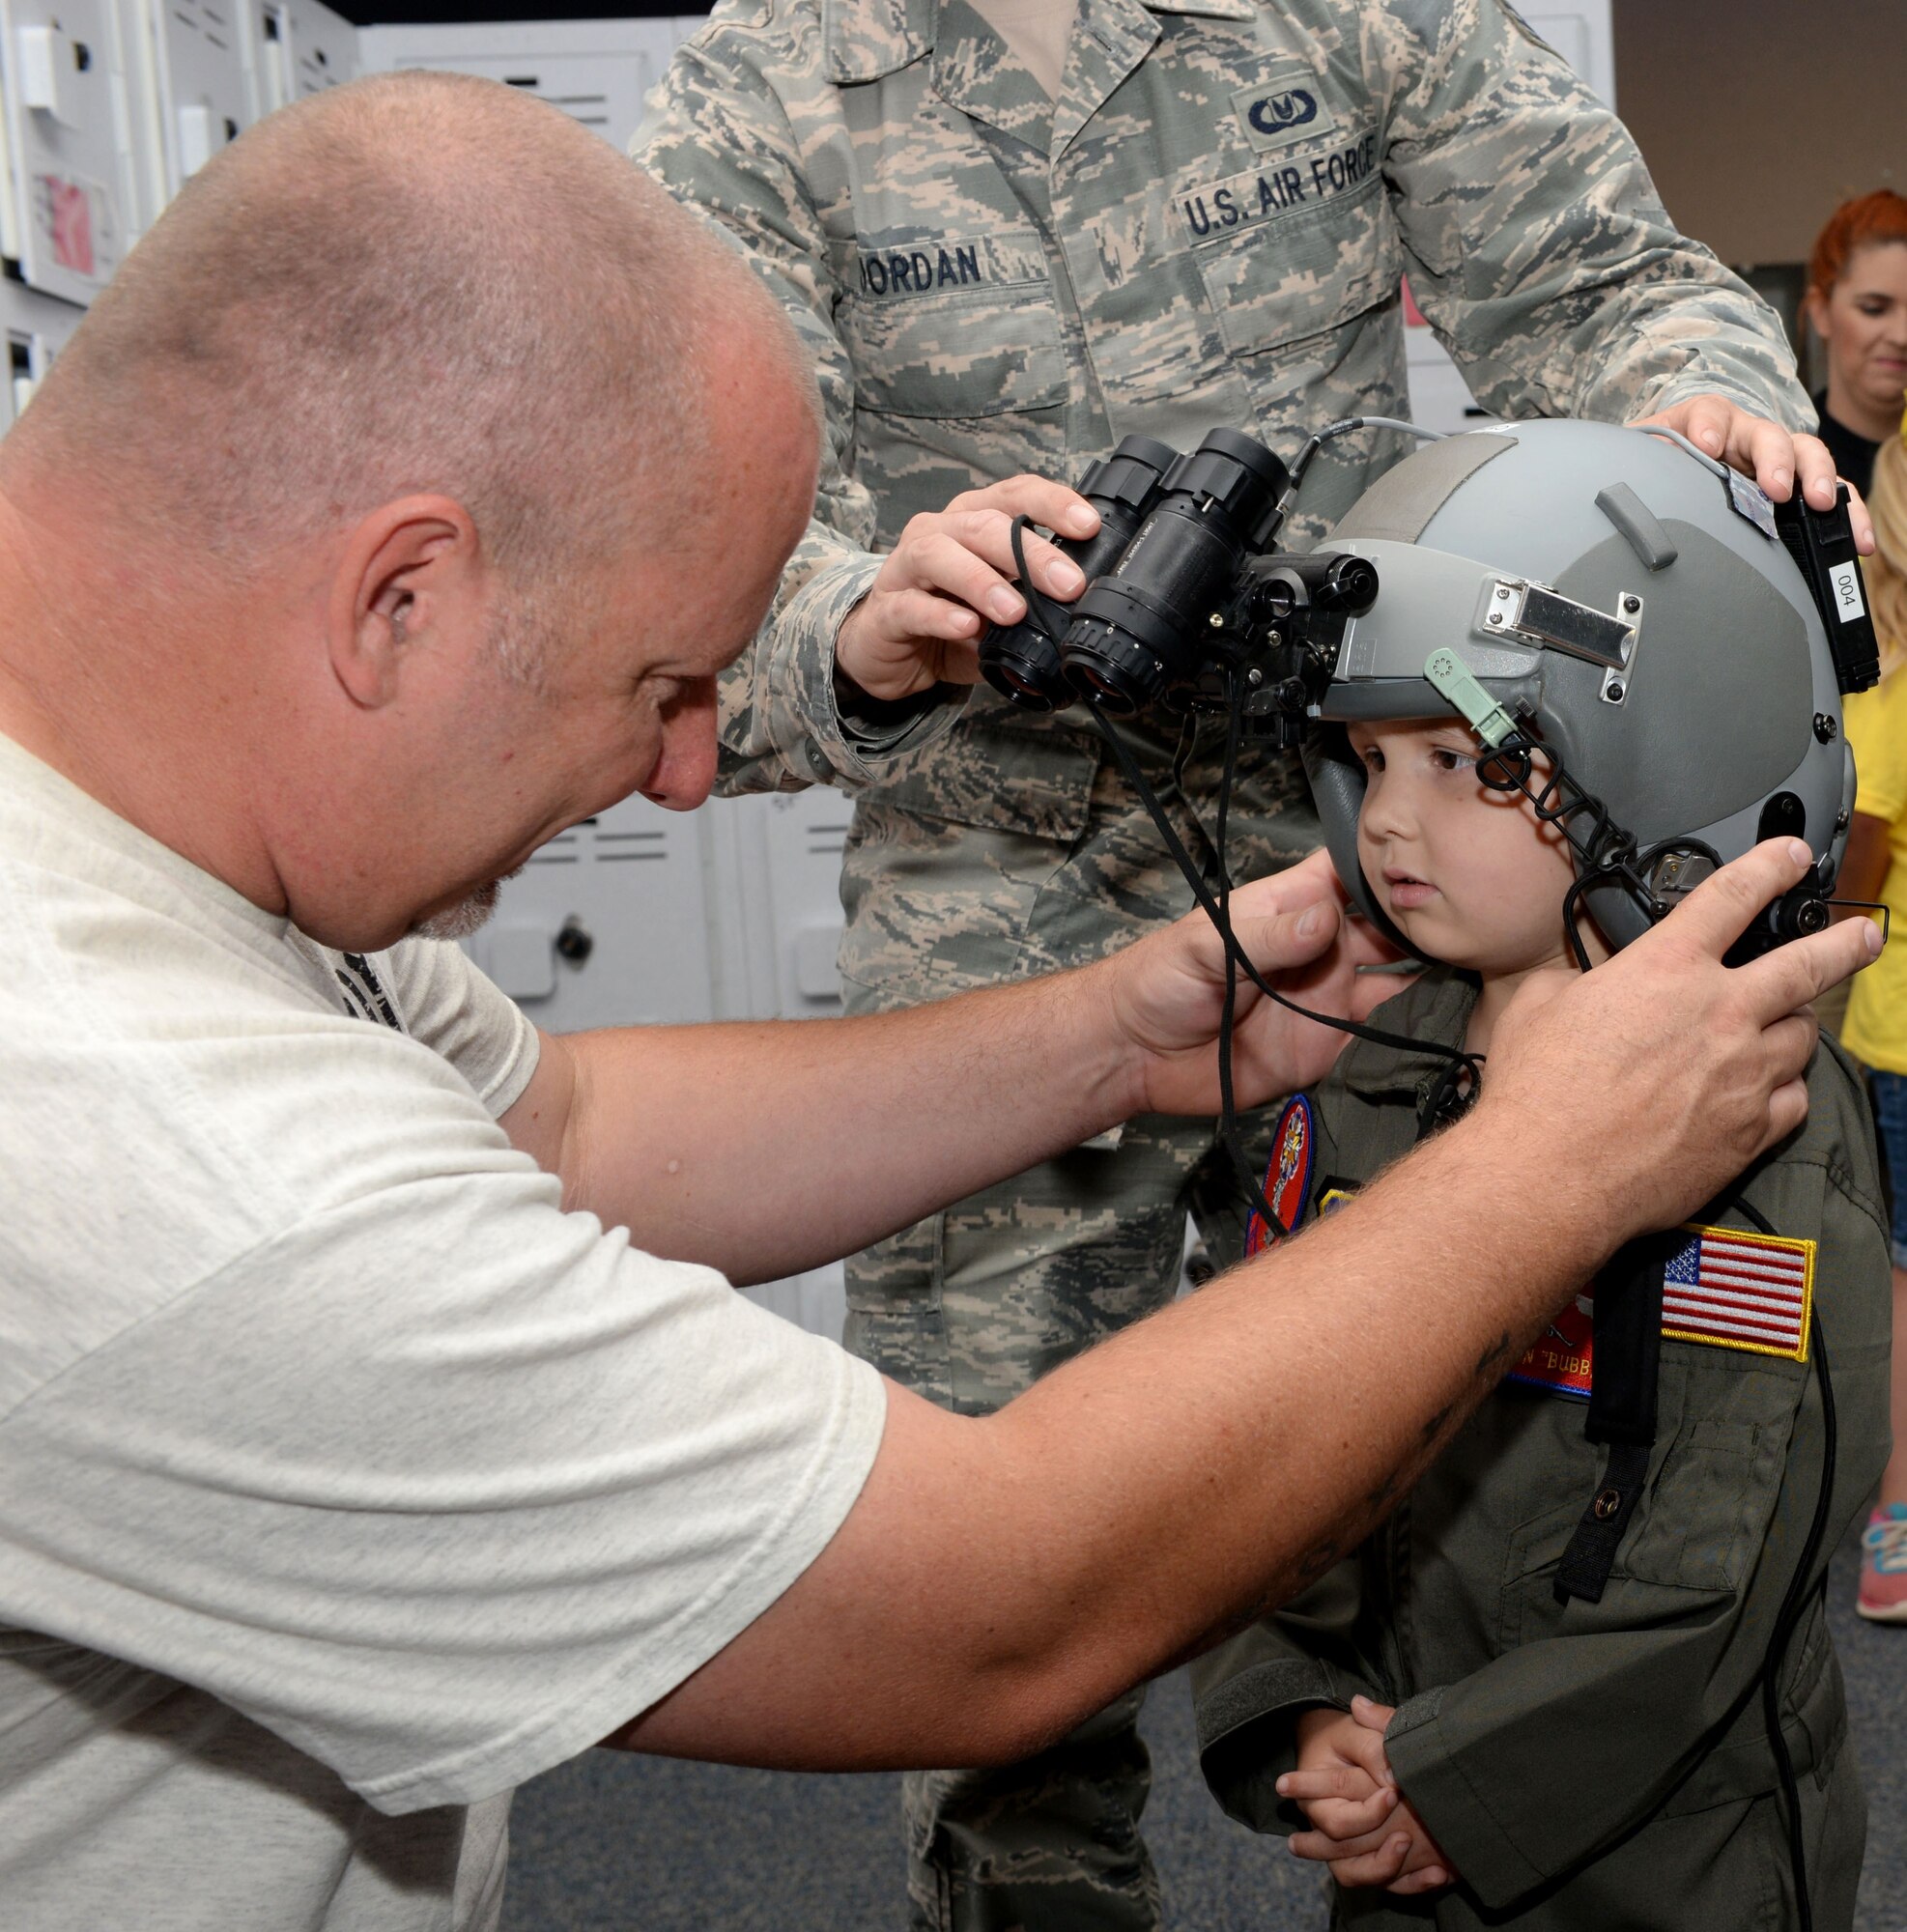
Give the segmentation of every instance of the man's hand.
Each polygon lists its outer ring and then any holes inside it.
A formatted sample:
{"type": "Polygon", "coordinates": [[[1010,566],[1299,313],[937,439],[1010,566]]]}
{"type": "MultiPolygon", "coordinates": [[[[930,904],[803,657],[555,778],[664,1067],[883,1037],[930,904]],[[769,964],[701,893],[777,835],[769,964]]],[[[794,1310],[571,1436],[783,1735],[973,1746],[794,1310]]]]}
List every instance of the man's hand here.
{"type": "Polygon", "coordinates": [[[1395,1709],[1359,1696],[1349,1714],[1332,1710],[1308,1711],[1297,1719],[1298,1769],[1278,1778],[1277,1792],[1298,1804],[1314,1829],[1291,1837],[1293,1855],[1328,1863],[1333,1881],[1346,1889],[1380,1886],[1394,1894],[1407,1896],[1440,1889],[1453,1882],[1453,1871],[1425,1826],[1398,1789],[1383,1747],[1383,1734],[1395,1709]]]}
{"type": "MultiPolygon", "coordinates": [[[[1833,507],[1836,473],[1832,454],[1817,437],[1790,432],[1716,395],[1694,397],[1637,421],[1638,426],[1658,425],[1677,431],[1701,449],[1751,476],[1774,501],[1787,501],[1798,476],[1806,500],[1819,511],[1833,507]]],[[[1863,555],[1874,554],[1872,523],[1859,492],[1850,485],[1850,515],[1858,550],[1863,555]]]]}
{"type": "MultiPolygon", "coordinates": [[[[1219,1106],[1215,1045],[1223,1010],[1224,952],[1217,932],[1203,911],[1196,911],[1088,971],[1088,997],[1102,997],[1134,1061],[1134,1111],[1210,1115],[1219,1106]]],[[[1243,952],[1286,996],[1312,1010],[1359,1019],[1402,987],[1390,976],[1357,978],[1354,968],[1396,956],[1367,923],[1344,917],[1345,894],[1323,849],[1284,871],[1238,888],[1230,900],[1234,930],[1243,952]]],[[[1333,1064],[1347,1037],[1267,1000],[1241,974],[1238,980],[1234,1034],[1234,1075],[1238,1105],[1247,1107],[1313,1083],[1333,1064]]]]}
{"type": "MultiPolygon", "coordinates": [[[[873,698],[890,701],[908,697],[940,682],[971,684],[979,680],[977,641],[986,623],[1015,624],[1026,614],[1026,602],[1015,587],[1010,535],[1011,522],[1018,514],[1067,538],[1088,538],[1098,528],[1098,514],[1075,492],[1057,482],[1024,474],[955,497],[942,513],[917,515],[906,525],[865,597],[842,622],[836,642],[836,671],[873,698]]],[[[1023,547],[1036,585],[1048,596],[1068,603],[1086,587],[1083,574],[1055,546],[1028,531],[1023,547]]]]}
{"type": "Polygon", "coordinates": [[[1805,1076],[1818,1031],[1807,1004],[1876,956],[1880,935],[1869,921],[1853,921],[1780,947],[1739,968],[1722,967],[1722,954],[1772,899],[1801,882],[1812,856],[1800,839],[1767,840],[1704,882],[1665,922],[1590,974],[1552,971],[1527,980],[1495,1030],[1477,1120],[1516,1120],[1530,1158],[1545,1161],[1572,1226],[1600,1211],[1607,1219],[1610,1250],[1629,1235],[1676,1223],[1807,1118],[1805,1076]]]}

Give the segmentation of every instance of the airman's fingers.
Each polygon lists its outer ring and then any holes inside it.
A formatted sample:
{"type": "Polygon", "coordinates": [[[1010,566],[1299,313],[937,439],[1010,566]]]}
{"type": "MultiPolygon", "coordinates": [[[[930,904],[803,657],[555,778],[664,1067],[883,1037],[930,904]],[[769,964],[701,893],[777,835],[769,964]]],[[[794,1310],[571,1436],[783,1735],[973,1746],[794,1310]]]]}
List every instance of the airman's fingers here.
{"type": "Polygon", "coordinates": [[[949,501],[948,511],[981,510],[1001,512],[1007,520],[1021,514],[1037,524],[1069,537],[1088,537],[1097,529],[1099,518],[1093,506],[1074,490],[1054,480],[1027,472],[957,496],[949,501]]]}
{"type": "Polygon", "coordinates": [[[928,590],[913,589],[894,592],[881,617],[881,631],[894,639],[932,639],[976,641],[982,622],[968,607],[928,590]]]}
{"type": "Polygon", "coordinates": [[[1817,510],[1832,508],[1836,489],[1836,469],[1833,456],[1820,439],[1807,435],[1796,435],[1792,440],[1796,467],[1805,499],[1817,510]]]}
{"type": "Polygon", "coordinates": [[[1756,1009],[1772,1020],[1775,1016],[1795,1011],[1871,962],[1881,951],[1880,928],[1869,919],[1840,921],[1823,931],[1778,947],[1741,968],[1744,988],[1754,995],[1756,1009]]]}
{"type": "MultiPolygon", "coordinates": [[[[1017,581],[1017,568],[1012,555],[1012,519],[996,509],[956,513],[951,512],[937,521],[942,532],[985,561],[1005,580],[1017,581]]],[[[1053,543],[1029,528],[1022,531],[1022,552],[1037,587],[1064,601],[1069,601],[1084,589],[1086,581],[1078,566],[1053,543]]]]}
{"type": "Polygon", "coordinates": [[[1870,512],[1860,490],[1849,484],[1849,517],[1858,552],[1865,557],[1875,554],[1876,541],[1870,512]]]}
{"type": "Polygon", "coordinates": [[[1766,839],[1700,883],[1656,930],[1637,944],[1690,942],[1718,961],[1771,901],[1800,882],[1812,865],[1812,854],[1805,841],[1797,838],[1766,839]]]}
{"type": "Polygon", "coordinates": [[[1762,1144],[1761,1151],[1775,1145],[1801,1126],[1807,1115],[1807,1097],[1805,1078],[1796,1077],[1776,1090],[1770,1099],[1768,1132],[1762,1144]]]}
{"type": "Polygon", "coordinates": [[[1691,400],[1680,409],[1664,412],[1659,419],[1676,427],[1695,445],[1714,457],[1726,459],[1728,448],[1731,408],[1719,397],[1703,396],[1691,400]]]}
{"type": "Polygon", "coordinates": [[[1808,472],[1800,449],[1802,440],[1777,423],[1738,412],[1734,425],[1734,449],[1730,451],[1738,467],[1753,476],[1762,490],[1775,501],[1787,501],[1794,487],[1799,467],[1805,481],[1808,472]]]}

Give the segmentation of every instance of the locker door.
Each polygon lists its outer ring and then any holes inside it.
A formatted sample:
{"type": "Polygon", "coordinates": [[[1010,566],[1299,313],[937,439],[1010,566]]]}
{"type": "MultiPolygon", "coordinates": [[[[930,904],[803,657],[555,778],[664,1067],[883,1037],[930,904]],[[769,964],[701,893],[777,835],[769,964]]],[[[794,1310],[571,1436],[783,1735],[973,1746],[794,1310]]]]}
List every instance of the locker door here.
{"type": "Polygon", "coordinates": [[[696,1022],[713,1017],[702,826],[697,816],[666,810],[638,796],[560,834],[532,856],[521,874],[503,885],[494,918],[467,944],[477,964],[541,1026],[555,1033],[613,1025],[696,1022]]]}
{"type": "Polygon", "coordinates": [[[357,44],[361,71],[422,68],[477,74],[512,85],[550,102],[625,151],[640,119],[644,97],[662,71],[676,38],[668,18],[617,18],[575,21],[556,20],[428,26],[382,26],[361,30],[357,44]]]}
{"type": "Polygon", "coordinates": [[[778,1010],[785,1017],[801,1017],[839,1011],[841,999],[836,962],[843,923],[839,884],[844,842],[853,811],[850,798],[837,790],[818,786],[799,793],[771,795],[767,800],[766,839],[778,1010]]]}
{"type": "Polygon", "coordinates": [[[242,130],[254,117],[245,48],[247,27],[239,11],[242,0],[137,0],[158,118],[168,196],[242,130]]]}
{"type": "Polygon", "coordinates": [[[128,245],[126,185],[130,141],[112,78],[119,62],[116,22],[106,0],[7,0],[0,13],[5,34],[4,95],[14,218],[1,241],[27,286],[84,305],[109,278],[128,245]]]}

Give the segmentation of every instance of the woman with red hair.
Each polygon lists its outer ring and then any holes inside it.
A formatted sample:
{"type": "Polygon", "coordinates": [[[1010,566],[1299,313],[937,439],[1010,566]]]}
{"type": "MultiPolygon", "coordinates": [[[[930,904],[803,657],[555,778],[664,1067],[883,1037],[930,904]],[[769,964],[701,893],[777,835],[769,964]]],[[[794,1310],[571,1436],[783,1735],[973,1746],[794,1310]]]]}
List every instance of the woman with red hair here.
{"type": "Polygon", "coordinates": [[[1883,188],[1840,205],[1823,228],[1813,247],[1804,313],[1827,351],[1828,378],[1825,389],[1814,397],[1822,438],[1833,454],[1839,473],[1865,495],[1869,492],[1876,448],[1898,431],[1907,384],[1907,197],[1883,188]]]}
{"type": "Polygon", "coordinates": [[[1870,1620],[1907,1625],[1907,439],[1902,391],[1907,389],[1907,197],[1882,189],[1840,206],[1823,229],[1813,250],[1806,313],[1828,350],[1828,387],[1815,398],[1822,432],[1841,474],[1866,494],[1878,542],[1863,569],[1881,651],[1880,687],[1848,699],[1844,711],[1847,738],[1855,753],[1859,792],[1837,890],[1846,897],[1886,902],[1894,935],[1879,961],[1858,979],[1842,1028],[1823,1012],[1866,1069],[1893,1195],[1892,1235],[1895,1322],[1893,1376],[1894,1450],[1866,1530],[1857,1606],[1870,1620]]]}

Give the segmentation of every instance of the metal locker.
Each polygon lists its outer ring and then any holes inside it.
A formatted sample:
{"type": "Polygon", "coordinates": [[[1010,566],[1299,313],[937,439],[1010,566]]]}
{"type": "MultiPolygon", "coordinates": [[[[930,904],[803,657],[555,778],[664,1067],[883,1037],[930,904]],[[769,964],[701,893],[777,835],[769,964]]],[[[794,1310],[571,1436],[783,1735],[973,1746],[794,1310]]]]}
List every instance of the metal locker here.
{"type": "Polygon", "coordinates": [[[163,199],[167,199],[254,119],[252,82],[247,71],[246,27],[239,13],[243,0],[131,0],[130,14],[137,21],[138,60],[128,60],[128,86],[144,85],[153,109],[154,137],[162,159],[163,199]]]}
{"type": "Polygon", "coordinates": [[[361,71],[417,68],[472,73],[503,82],[553,103],[624,151],[635,133],[647,91],[661,75],[676,38],[670,19],[611,18],[607,19],[370,27],[359,31],[358,49],[361,71]]]}
{"type": "Polygon", "coordinates": [[[350,80],[357,72],[356,30],[348,20],[313,0],[247,0],[243,12],[252,116],[258,119],[297,99],[350,80]]]}
{"type": "Polygon", "coordinates": [[[41,380],[85,313],[81,308],[9,280],[0,281],[0,323],[4,323],[8,356],[7,382],[0,402],[0,430],[10,427],[30,401],[41,380]]]}
{"type": "Polygon", "coordinates": [[[840,876],[845,839],[852,817],[852,799],[840,791],[818,786],[797,794],[771,794],[765,801],[765,830],[778,1011],[784,1017],[803,1017],[840,1010],[840,993],[836,962],[843,923],[840,895],[840,876]]]}
{"type": "Polygon", "coordinates": [[[109,278],[128,246],[130,141],[115,75],[123,65],[117,18],[108,0],[6,0],[0,8],[9,195],[0,246],[30,287],[84,305],[109,278]]]}
{"type": "Polygon", "coordinates": [[[697,815],[669,811],[637,795],[564,832],[534,853],[520,875],[502,885],[492,920],[466,944],[478,965],[542,1027],[558,1033],[611,1025],[703,1021],[714,1016],[702,827],[697,815]]]}

